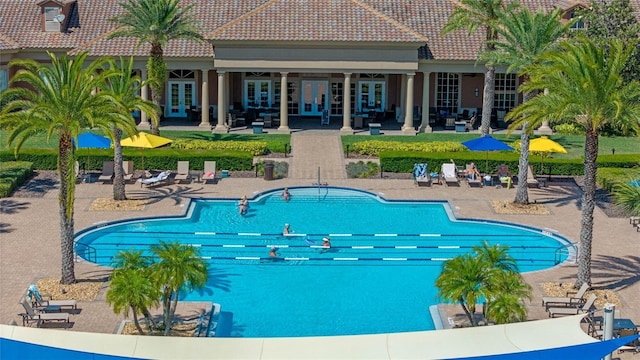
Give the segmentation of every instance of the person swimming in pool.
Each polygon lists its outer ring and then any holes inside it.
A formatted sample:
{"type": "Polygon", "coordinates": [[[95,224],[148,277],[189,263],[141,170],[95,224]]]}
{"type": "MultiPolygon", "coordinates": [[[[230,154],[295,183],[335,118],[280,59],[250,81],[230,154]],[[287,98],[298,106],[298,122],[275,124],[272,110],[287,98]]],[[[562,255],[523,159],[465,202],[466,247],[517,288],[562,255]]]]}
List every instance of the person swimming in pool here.
{"type": "Polygon", "coordinates": [[[270,249],[269,256],[273,258],[279,257],[278,256],[277,252],[278,248],[277,247],[273,247],[270,249]]]}
{"type": "Polygon", "coordinates": [[[284,225],[283,234],[283,235],[287,235],[291,233],[292,231],[290,230],[290,226],[288,223],[284,225]]]}
{"type": "Polygon", "coordinates": [[[290,200],[290,196],[291,196],[288,190],[289,189],[285,187],[282,193],[282,197],[285,202],[288,202],[290,200]]]}
{"type": "Polygon", "coordinates": [[[325,248],[331,248],[330,238],[328,237],[324,237],[323,239],[323,243],[322,247],[325,248]]]}

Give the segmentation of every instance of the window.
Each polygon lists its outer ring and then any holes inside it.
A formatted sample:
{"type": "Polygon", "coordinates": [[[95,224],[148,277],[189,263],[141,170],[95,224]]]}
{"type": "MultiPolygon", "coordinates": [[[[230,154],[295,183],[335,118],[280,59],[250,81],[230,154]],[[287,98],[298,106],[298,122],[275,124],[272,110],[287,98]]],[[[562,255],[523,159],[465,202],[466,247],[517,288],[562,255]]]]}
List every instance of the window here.
{"type": "Polygon", "coordinates": [[[169,79],[195,79],[195,74],[193,70],[174,70],[169,72],[169,79]]]}
{"type": "Polygon", "coordinates": [[[60,31],[60,23],[61,23],[59,15],[61,14],[61,8],[57,7],[44,7],[45,25],[45,31],[60,31]]]}
{"type": "Polygon", "coordinates": [[[572,11],[570,15],[570,18],[573,19],[577,17],[578,19],[571,27],[571,29],[572,31],[577,30],[584,30],[585,28],[585,24],[583,20],[582,21],[582,16],[578,15],[577,15],[575,11],[572,11]]]}
{"type": "Polygon", "coordinates": [[[437,73],[436,84],[436,105],[439,110],[445,110],[451,113],[455,113],[458,111],[459,103],[459,86],[460,78],[459,74],[453,73],[437,73]]]}
{"type": "Polygon", "coordinates": [[[501,109],[510,110],[516,107],[517,103],[517,81],[516,74],[511,74],[495,73],[495,86],[494,109],[501,109]]]}

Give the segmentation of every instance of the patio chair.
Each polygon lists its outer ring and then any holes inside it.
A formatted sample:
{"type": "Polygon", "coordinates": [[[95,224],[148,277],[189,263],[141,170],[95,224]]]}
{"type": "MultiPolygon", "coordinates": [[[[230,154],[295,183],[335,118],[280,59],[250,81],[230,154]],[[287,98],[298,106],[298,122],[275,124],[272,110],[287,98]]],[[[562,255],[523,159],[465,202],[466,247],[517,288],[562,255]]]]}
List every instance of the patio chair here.
{"type": "Polygon", "coordinates": [[[103,162],[102,172],[98,179],[98,181],[102,181],[104,185],[104,183],[110,182],[113,180],[114,172],[114,162],[112,161],[107,161],[103,162]]]}
{"type": "Polygon", "coordinates": [[[23,307],[25,309],[25,313],[21,313],[23,321],[23,327],[29,323],[35,322],[37,327],[39,327],[44,323],[54,321],[63,321],[69,323],[69,313],[65,312],[50,313],[40,312],[36,312],[31,306],[25,298],[20,299],[20,303],[23,307]]]}
{"type": "Polygon", "coordinates": [[[456,167],[454,163],[446,163],[442,164],[441,169],[442,176],[447,186],[460,186],[459,179],[458,181],[456,167]]]}
{"type": "Polygon", "coordinates": [[[174,180],[182,182],[183,181],[188,181],[190,180],[189,167],[189,161],[178,161],[177,170],[174,180]]]}
{"type": "Polygon", "coordinates": [[[557,316],[568,315],[575,315],[583,313],[588,313],[593,306],[597,296],[593,293],[581,307],[550,307],[547,309],[549,316],[553,318],[557,316]]]}
{"type": "Polygon", "coordinates": [[[431,180],[430,176],[428,172],[428,164],[414,164],[414,168],[413,172],[414,182],[420,187],[427,187],[431,186],[431,180]]]}
{"type": "Polygon", "coordinates": [[[169,181],[170,176],[171,172],[169,171],[164,171],[160,173],[157,176],[145,179],[140,179],[141,185],[145,185],[148,187],[158,185],[164,183],[168,183],[169,181]]]}
{"type": "Polygon", "coordinates": [[[470,132],[474,130],[474,127],[476,120],[477,117],[475,113],[473,115],[466,124],[465,126],[465,130],[470,132]]]}
{"type": "Polygon", "coordinates": [[[567,292],[566,297],[542,297],[542,306],[545,306],[545,310],[548,311],[549,307],[554,306],[554,307],[565,306],[577,307],[582,305],[586,300],[584,296],[589,287],[588,283],[583,283],[580,289],[572,296],[568,295],[572,292],[567,292]]]}
{"type": "Polygon", "coordinates": [[[34,309],[48,311],[58,311],[65,308],[68,310],[73,310],[77,309],[77,301],[73,299],[67,300],[53,300],[51,294],[40,294],[40,293],[35,284],[31,284],[27,290],[26,294],[26,298],[31,301],[31,304],[34,309]]]}
{"type": "Polygon", "coordinates": [[[205,161],[204,164],[204,173],[202,177],[202,182],[206,184],[210,181],[215,182],[216,172],[216,162],[214,161],[205,161]]]}
{"type": "Polygon", "coordinates": [[[506,186],[507,189],[511,188],[512,182],[512,175],[509,170],[508,165],[504,164],[500,164],[502,165],[498,165],[497,174],[497,176],[501,184],[501,185],[506,186]]]}
{"type": "Polygon", "coordinates": [[[528,166],[527,179],[527,187],[532,188],[538,188],[540,187],[540,183],[539,182],[535,177],[532,166],[530,165],[528,166]]]}
{"type": "Polygon", "coordinates": [[[133,180],[134,172],[133,161],[123,161],[123,177],[125,182],[129,182],[133,180]]]}
{"type": "Polygon", "coordinates": [[[446,117],[445,122],[445,127],[444,125],[445,130],[454,130],[455,128],[456,117],[452,116],[448,116],[450,117],[446,117]]]}

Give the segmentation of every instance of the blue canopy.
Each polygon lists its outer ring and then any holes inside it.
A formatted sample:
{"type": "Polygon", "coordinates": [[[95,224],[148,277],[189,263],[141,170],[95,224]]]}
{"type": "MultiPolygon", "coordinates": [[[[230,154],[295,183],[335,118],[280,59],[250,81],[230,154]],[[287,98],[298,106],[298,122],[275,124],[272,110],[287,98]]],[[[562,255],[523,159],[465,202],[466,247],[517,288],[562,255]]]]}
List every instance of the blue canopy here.
{"type": "Polygon", "coordinates": [[[488,152],[491,151],[514,150],[513,148],[506,144],[496,139],[489,135],[486,135],[479,138],[462,142],[462,146],[463,145],[472,151],[487,151],[486,159],[485,172],[489,173],[488,166],[488,152]]]}
{"type": "Polygon", "coordinates": [[[471,151],[495,151],[510,150],[514,150],[513,148],[506,144],[496,139],[489,135],[486,135],[479,138],[463,142],[461,143],[471,151]]]}
{"type": "Polygon", "coordinates": [[[84,133],[78,136],[77,148],[111,148],[111,140],[105,137],[91,133],[84,133]]]}

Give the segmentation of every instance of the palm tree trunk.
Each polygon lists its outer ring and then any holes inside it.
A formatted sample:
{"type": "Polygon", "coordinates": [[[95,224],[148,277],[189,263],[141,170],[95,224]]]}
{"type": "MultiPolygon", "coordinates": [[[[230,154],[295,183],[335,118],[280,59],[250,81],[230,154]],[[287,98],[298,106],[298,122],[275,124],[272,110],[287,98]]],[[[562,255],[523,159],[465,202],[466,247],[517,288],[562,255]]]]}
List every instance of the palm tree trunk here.
{"type": "MultiPolygon", "coordinates": [[[[157,43],[152,43],[151,46],[150,57],[147,64],[147,66],[149,77],[154,80],[149,84],[151,85],[152,101],[157,107],[158,111],[161,111],[161,97],[166,81],[167,74],[166,67],[163,57],[163,50],[161,44],[157,43]]],[[[151,122],[151,133],[155,135],[159,135],[159,126],[155,126],[153,122],[151,122]]],[[[161,118],[162,113],[157,113],[157,119],[161,118]]]]}
{"type": "MultiPolygon", "coordinates": [[[[170,290],[165,292],[165,295],[163,299],[163,308],[164,332],[164,336],[167,336],[170,330],[171,326],[172,319],[171,314],[171,304],[173,292],[174,291],[170,290]]],[[[167,286],[169,285],[164,285],[167,286]]]]}
{"type": "MultiPolygon", "coordinates": [[[[170,309],[170,320],[169,324],[172,324],[173,320],[175,316],[175,313],[177,306],[179,295],[179,291],[176,291],[175,296],[175,297],[172,302],[172,305],[170,309]]],[[[169,328],[165,328],[165,335],[168,335],[168,331],[170,330],[171,326],[167,327],[169,328]]]]}
{"type": "Polygon", "coordinates": [[[64,133],[60,135],[59,146],[58,166],[60,179],[59,202],[60,227],[62,267],[61,268],[61,284],[71,284],[76,283],[74,268],[74,209],[75,187],[75,173],[74,169],[75,161],[74,147],[72,141],[72,137],[70,133],[64,133]]]}
{"type": "Polygon", "coordinates": [[[117,127],[112,128],[114,136],[114,174],[113,195],[114,200],[126,200],[125,184],[124,179],[123,162],[122,147],[120,143],[122,136],[122,130],[117,127]]]}
{"type": "Polygon", "coordinates": [[[152,335],[153,333],[153,329],[156,328],[156,325],[154,320],[147,308],[146,307],[142,309],[142,312],[145,318],[147,325],[149,335],[152,335]]]}
{"type": "Polygon", "coordinates": [[[527,122],[525,121],[522,126],[520,155],[519,160],[518,182],[514,203],[525,205],[529,203],[528,194],[527,184],[528,170],[529,138],[527,131],[527,122]]]}
{"type": "Polygon", "coordinates": [[[489,134],[490,130],[491,115],[493,107],[495,91],[494,85],[495,77],[495,67],[491,65],[486,65],[486,70],[483,93],[483,104],[482,113],[481,132],[482,136],[489,134]]]}
{"type": "Polygon", "coordinates": [[[588,129],[585,135],[585,155],[584,164],[585,168],[584,181],[584,187],[582,201],[582,215],[581,220],[580,243],[578,255],[578,270],[576,287],[580,287],[584,283],[591,285],[591,259],[593,232],[593,214],[595,205],[596,175],[597,167],[598,135],[596,129],[588,129]]]}
{"type": "Polygon", "coordinates": [[[144,335],[144,332],[139,323],[137,311],[135,306],[132,305],[130,306],[132,310],[133,318],[134,323],[137,330],[140,335],[144,335]]]}
{"type": "Polygon", "coordinates": [[[476,326],[473,315],[467,307],[465,301],[463,297],[462,296],[459,300],[460,303],[464,311],[472,326],[476,326]]]}

